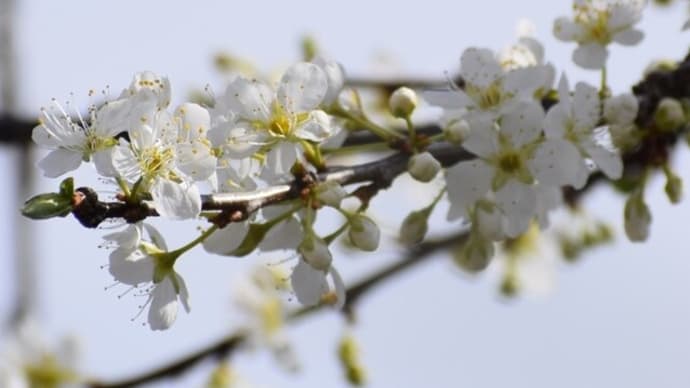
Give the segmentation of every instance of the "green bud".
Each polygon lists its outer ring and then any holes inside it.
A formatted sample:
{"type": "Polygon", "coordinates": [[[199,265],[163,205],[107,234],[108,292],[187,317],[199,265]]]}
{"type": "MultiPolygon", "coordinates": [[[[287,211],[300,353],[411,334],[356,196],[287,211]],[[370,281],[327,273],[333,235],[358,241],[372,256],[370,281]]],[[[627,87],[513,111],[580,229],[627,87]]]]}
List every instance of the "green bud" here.
{"type": "Polygon", "coordinates": [[[26,201],[21,210],[23,216],[33,219],[47,219],[55,217],[64,217],[70,213],[72,209],[72,201],[71,197],[66,197],[61,194],[55,193],[47,193],[43,194],[37,195],[26,201]]]}
{"type": "Polygon", "coordinates": [[[519,282],[516,275],[513,273],[509,273],[504,276],[500,285],[500,291],[503,296],[508,297],[512,297],[516,296],[519,291],[519,282]]]}
{"type": "Polygon", "coordinates": [[[661,100],[658,105],[654,114],[654,119],[657,127],[663,131],[669,132],[677,129],[686,123],[686,120],[682,105],[678,100],[667,97],[661,100]]]}
{"type": "Polygon", "coordinates": [[[356,343],[354,339],[351,335],[344,335],[341,340],[338,346],[338,357],[345,371],[345,377],[350,384],[356,386],[362,386],[365,382],[365,376],[364,369],[359,360],[359,351],[356,343]]]}
{"type": "Polygon", "coordinates": [[[492,241],[481,236],[478,236],[473,233],[467,242],[454,256],[454,262],[464,270],[471,273],[475,273],[483,271],[489,264],[495,253],[494,243],[492,241]]]}
{"type": "Polygon", "coordinates": [[[651,223],[651,213],[640,192],[637,192],[630,196],[626,202],[624,212],[624,225],[626,234],[630,241],[637,242],[645,241],[648,237],[649,233],[649,227],[651,223]]]}
{"type": "Polygon", "coordinates": [[[306,35],[302,38],[301,43],[302,55],[304,61],[312,61],[317,54],[318,50],[318,46],[313,36],[306,35]]]}
{"type": "Polygon", "coordinates": [[[409,213],[403,222],[400,229],[399,236],[400,241],[409,245],[417,244],[423,240],[428,230],[428,219],[430,214],[429,207],[409,213]]]}
{"type": "Polygon", "coordinates": [[[682,198],[682,187],[683,185],[682,180],[678,175],[672,174],[667,175],[667,179],[665,187],[665,191],[671,203],[676,204],[680,202],[682,198]]]}

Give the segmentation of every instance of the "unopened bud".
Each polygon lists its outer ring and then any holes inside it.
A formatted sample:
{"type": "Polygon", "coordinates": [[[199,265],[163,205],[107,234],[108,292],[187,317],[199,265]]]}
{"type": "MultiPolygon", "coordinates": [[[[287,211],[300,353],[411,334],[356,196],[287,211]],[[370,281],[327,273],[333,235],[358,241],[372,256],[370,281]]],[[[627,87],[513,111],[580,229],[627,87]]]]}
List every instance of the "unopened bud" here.
{"type": "Polygon", "coordinates": [[[476,273],[486,269],[494,255],[495,251],[494,244],[492,241],[481,236],[472,235],[467,242],[462,248],[454,257],[454,261],[464,270],[472,273],[476,273]]]}
{"type": "Polygon", "coordinates": [[[72,202],[71,197],[66,197],[61,194],[55,193],[47,193],[34,196],[26,201],[21,211],[23,216],[33,219],[47,219],[60,216],[61,217],[68,215],[72,209],[72,202]]]}
{"type": "Polygon", "coordinates": [[[441,168],[441,163],[432,156],[429,152],[425,152],[413,155],[408,162],[408,171],[413,178],[421,182],[429,182],[436,176],[441,168]]]}
{"type": "Polygon", "coordinates": [[[302,255],[305,261],[313,268],[318,270],[327,271],[332,263],[332,256],[325,241],[319,237],[312,233],[308,233],[298,248],[298,252],[302,255]]]}
{"type": "Polygon", "coordinates": [[[409,245],[417,244],[423,240],[428,230],[428,219],[430,212],[426,207],[425,209],[414,211],[408,214],[408,215],[403,222],[400,229],[399,236],[400,241],[409,245]]]}
{"type": "Polygon", "coordinates": [[[686,123],[686,120],[682,105],[678,100],[666,97],[660,101],[654,114],[654,120],[658,128],[664,131],[674,131],[686,123]]]}
{"type": "Polygon", "coordinates": [[[316,187],[316,191],[317,199],[322,203],[328,206],[339,208],[341,202],[347,195],[347,191],[338,183],[334,181],[327,181],[320,184],[316,187]]]}
{"type": "Polygon", "coordinates": [[[665,187],[665,191],[671,203],[676,204],[680,202],[682,198],[682,179],[678,176],[672,173],[667,176],[667,181],[665,187]]]}
{"type": "Polygon", "coordinates": [[[368,217],[359,214],[354,216],[350,220],[349,237],[352,244],[356,247],[364,251],[373,251],[378,248],[380,237],[380,232],[378,227],[374,221],[368,217]]]}
{"type": "Polygon", "coordinates": [[[451,122],[444,128],[444,132],[446,140],[451,143],[456,144],[461,144],[469,136],[470,132],[470,127],[467,121],[462,119],[460,120],[455,120],[451,122]]]}
{"type": "Polygon", "coordinates": [[[636,97],[629,93],[625,93],[605,100],[604,107],[604,116],[609,124],[628,125],[633,123],[638,113],[638,102],[636,97]]]}
{"type": "Polygon", "coordinates": [[[630,241],[637,242],[645,241],[648,237],[652,217],[650,211],[641,194],[635,193],[629,197],[626,203],[624,211],[624,225],[626,234],[630,241]]]}
{"type": "Polygon", "coordinates": [[[408,118],[417,106],[417,95],[413,90],[407,87],[400,87],[393,92],[389,99],[389,107],[393,116],[399,118],[408,118]]]}

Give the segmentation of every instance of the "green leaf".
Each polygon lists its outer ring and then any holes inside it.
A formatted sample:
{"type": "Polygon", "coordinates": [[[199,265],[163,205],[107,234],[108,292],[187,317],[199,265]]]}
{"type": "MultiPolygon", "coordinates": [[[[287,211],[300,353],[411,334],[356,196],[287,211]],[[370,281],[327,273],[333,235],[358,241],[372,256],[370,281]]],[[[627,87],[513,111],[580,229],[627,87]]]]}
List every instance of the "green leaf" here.
{"type": "Polygon", "coordinates": [[[233,251],[227,255],[233,256],[242,257],[247,255],[254,251],[263,240],[266,234],[274,225],[273,223],[264,223],[262,224],[257,223],[253,224],[250,224],[249,229],[242,243],[233,251]]]}

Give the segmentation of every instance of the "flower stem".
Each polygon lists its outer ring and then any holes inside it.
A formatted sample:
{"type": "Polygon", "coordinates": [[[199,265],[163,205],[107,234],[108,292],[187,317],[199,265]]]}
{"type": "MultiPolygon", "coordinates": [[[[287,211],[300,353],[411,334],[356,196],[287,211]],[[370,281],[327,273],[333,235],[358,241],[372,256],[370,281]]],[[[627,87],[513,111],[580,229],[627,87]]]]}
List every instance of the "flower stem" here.
{"type": "Polygon", "coordinates": [[[216,226],[218,225],[214,225],[209,228],[203,232],[198,237],[187,244],[171,252],[178,257],[190,250],[200,243],[201,243],[220,227],[216,226]]]}

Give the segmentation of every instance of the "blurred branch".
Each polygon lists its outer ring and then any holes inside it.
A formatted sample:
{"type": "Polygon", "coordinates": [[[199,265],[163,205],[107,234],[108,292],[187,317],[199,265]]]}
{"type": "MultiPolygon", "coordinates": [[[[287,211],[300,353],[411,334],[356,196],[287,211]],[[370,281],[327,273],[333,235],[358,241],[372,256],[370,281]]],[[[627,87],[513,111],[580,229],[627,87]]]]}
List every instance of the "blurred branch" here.
{"type": "MultiPolygon", "coordinates": [[[[248,339],[249,333],[245,330],[239,330],[204,348],[170,363],[143,374],[119,381],[107,382],[92,380],[86,384],[92,388],[119,388],[132,387],[164,378],[173,378],[192,368],[201,362],[208,359],[226,359],[248,339]]],[[[438,240],[426,242],[409,249],[403,259],[380,269],[356,283],[347,290],[347,297],[345,311],[351,310],[357,302],[371,290],[405,271],[425,262],[434,257],[434,254],[444,250],[464,243],[467,233],[463,231],[438,240]]],[[[316,307],[298,309],[287,317],[287,322],[295,322],[325,309],[323,304],[316,307]]]]}

